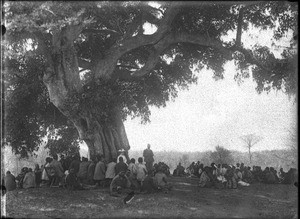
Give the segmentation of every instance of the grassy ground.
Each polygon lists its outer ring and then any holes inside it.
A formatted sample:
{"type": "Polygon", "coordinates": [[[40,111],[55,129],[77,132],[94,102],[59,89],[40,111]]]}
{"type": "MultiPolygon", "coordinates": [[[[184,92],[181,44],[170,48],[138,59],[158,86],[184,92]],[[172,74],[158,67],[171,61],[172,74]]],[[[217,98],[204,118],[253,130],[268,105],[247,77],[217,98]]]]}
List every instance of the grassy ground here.
{"type": "Polygon", "coordinates": [[[297,218],[298,213],[298,189],[292,185],[276,185],[254,184],[249,187],[241,187],[237,189],[219,189],[198,188],[196,179],[172,177],[170,180],[174,183],[174,189],[168,194],[163,193],[147,194],[137,194],[129,204],[122,204],[123,197],[111,197],[107,189],[100,189],[71,192],[61,188],[44,188],[15,190],[6,194],[6,216],[16,218],[167,218],[264,218],[297,218]]]}

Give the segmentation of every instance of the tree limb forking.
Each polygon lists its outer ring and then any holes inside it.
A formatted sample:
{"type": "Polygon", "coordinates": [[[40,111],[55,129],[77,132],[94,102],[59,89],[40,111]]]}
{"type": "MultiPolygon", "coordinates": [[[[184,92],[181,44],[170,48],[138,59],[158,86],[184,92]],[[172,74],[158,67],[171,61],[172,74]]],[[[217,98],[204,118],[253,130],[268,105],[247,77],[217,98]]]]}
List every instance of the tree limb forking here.
{"type": "Polygon", "coordinates": [[[154,44],[158,42],[162,38],[166,35],[166,33],[170,32],[171,24],[175,16],[179,13],[180,7],[179,9],[178,4],[180,3],[172,2],[168,8],[166,9],[165,14],[160,23],[157,30],[155,34],[149,35],[145,35],[139,34],[136,36],[129,38],[124,38],[121,40],[116,42],[110,49],[106,54],[106,58],[104,59],[99,58],[97,61],[97,65],[94,67],[93,71],[96,77],[110,77],[113,73],[117,63],[118,59],[127,52],[142,46],[154,44]]]}
{"type": "MultiPolygon", "coordinates": [[[[245,2],[243,1],[239,2],[232,2],[231,5],[241,5],[240,12],[238,19],[237,25],[236,44],[230,47],[223,45],[222,41],[215,38],[211,38],[206,35],[197,35],[185,33],[174,33],[171,29],[171,24],[178,13],[179,13],[181,4],[176,2],[171,3],[169,7],[165,10],[163,18],[160,21],[156,32],[151,35],[138,34],[134,36],[131,35],[137,30],[131,26],[130,30],[104,54],[105,58],[100,57],[96,60],[95,65],[92,70],[95,74],[95,78],[104,77],[108,78],[112,77],[117,66],[118,60],[126,53],[143,46],[152,45],[154,49],[150,54],[146,63],[142,68],[132,73],[132,77],[140,77],[150,72],[155,67],[159,60],[159,58],[163,51],[168,48],[172,44],[181,42],[184,43],[190,43],[203,46],[211,47],[221,52],[227,60],[232,60],[232,55],[236,50],[244,54],[246,62],[257,66],[267,72],[272,72],[274,70],[264,64],[256,58],[253,52],[242,47],[241,42],[243,19],[243,14],[245,9],[251,6],[263,2],[245,2]]],[[[134,23],[138,22],[138,18],[134,23]]]]}
{"type": "Polygon", "coordinates": [[[159,60],[160,56],[164,50],[165,50],[172,44],[183,42],[184,43],[190,43],[198,45],[211,47],[216,49],[222,52],[227,59],[232,59],[232,52],[222,45],[221,41],[214,39],[208,38],[205,34],[201,35],[193,35],[186,33],[177,33],[175,34],[170,34],[157,43],[154,47],[154,51],[151,52],[145,65],[139,70],[138,70],[131,75],[136,76],[142,76],[148,73],[155,67],[159,60]]]}

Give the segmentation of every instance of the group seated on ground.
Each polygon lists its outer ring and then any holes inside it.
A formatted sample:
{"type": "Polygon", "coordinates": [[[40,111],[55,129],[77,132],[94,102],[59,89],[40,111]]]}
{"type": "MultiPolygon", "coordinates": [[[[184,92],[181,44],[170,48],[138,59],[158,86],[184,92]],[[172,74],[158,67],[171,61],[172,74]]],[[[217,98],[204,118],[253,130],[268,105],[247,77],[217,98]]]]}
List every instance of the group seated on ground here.
{"type": "MultiPolygon", "coordinates": [[[[58,162],[58,156],[47,157],[45,164],[40,167],[37,163],[34,170],[27,167],[23,167],[17,177],[13,176],[8,170],[5,176],[4,182],[7,186],[9,191],[19,188],[58,187],[64,187],[70,190],[76,190],[100,188],[110,188],[112,196],[128,190],[135,191],[138,193],[149,193],[161,191],[167,192],[173,187],[168,181],[168,177],[171,176],[169,166],[163,162],[159,162],[154,164],[152,169],[148,170],[145,165],[142,157],[138,158],[138,163],[134,158],[130,159],[128,164],[124,161],[122,156],[111,160],[108,164],[105,160],[103,156],[98,155],[89,159],[84,157],[80,160],[79,154],[72,156],[67,156],[66,158],[62,155],[58,162]]],[[[180,177],[194,177],[199,178],[199,187],[230,188],[234,189],[240,186],[248,186],[254,183],[279,184],[291,184],[297,181],[297,169],[291,168],[287,173],[281,168],[278,174],[274,167],[266,167],[263,171],[260,166],[245,166],[243,163],[234,165],[212,163],[210,166],[205,166],[199,161],[193,163],[186,169],[179,163],[173,173],[173,176],[180,177]]]]}
{"type": "Polygon", "coordinates": [[[297,179],[296,175],[298,171],[294,168],[290,168],[290,170],[286,174],[281,167],[279,174],[277,172],[274,167],[266,167],[263,171],[260,166],[252,166],[252,170],[250,166],[245,166],[244,163],[237,163],[235,167],[234,165],[221,164],[215,165],[217,164],[213,163],[209,166],[205,166],[198,161],[197,163],[193,162],[187,169],[187,171],[190,177],[199,177],[199,186],[202,187],[228,188],[237,188],[239,184],[239,186],[248,186],[253,183],[257,183],[276,184],[280,183],[283,184],[291,184],[297,179]]]}

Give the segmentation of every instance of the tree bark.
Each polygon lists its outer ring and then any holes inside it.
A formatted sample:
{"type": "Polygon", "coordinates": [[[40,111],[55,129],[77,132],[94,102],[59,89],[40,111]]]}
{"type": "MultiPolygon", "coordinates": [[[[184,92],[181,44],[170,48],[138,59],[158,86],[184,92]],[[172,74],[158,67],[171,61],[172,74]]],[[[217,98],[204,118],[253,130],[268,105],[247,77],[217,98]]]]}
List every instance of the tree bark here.
{"type": "Polygon", "coordinates": [[[117,110],[114,112],[108,112],[112,115],[108,119],[104,121],[101,118],[99,110],[94,108],[98,106],[82,106],[81,100],[82,92],[82,83],[79,76],[78,60],[74,46],[74,41],[80,32],[80,26],[69,26],[53,34],[52,45],[52,50],[50,55],[48,55],[48,60],[50,57],[49,65],[50,65],[45,74],[43,80],[48,90],[50,101],[74,124],[78,131],[80,139],[85,141],[89,149],[90,157],[92,157],[98,154],[104,156],[107,161],[109,161],[113,158],[117,158],[118,154],[118,150],[123,149],[127,152],[130,148],[123,122],[117,110]]]}
{"type": "Polygon", "coordinates": [[[124,149],[127,153],[130,148],[125,129],[124,125],[122,120],[118,120],[118,116],[114,117],[114,121],[106,122],[100,122],[97,118],[97,116],[90,116],[89,118],[81,119],[81,123],[75,122],[77,128],[81,134],[80,138],[85,141],[89,149],[90,157],[92,157],[96,155],[100,155],[104,156],[107,161],[110,161],[118,156],[118,150],[124,149]]]}

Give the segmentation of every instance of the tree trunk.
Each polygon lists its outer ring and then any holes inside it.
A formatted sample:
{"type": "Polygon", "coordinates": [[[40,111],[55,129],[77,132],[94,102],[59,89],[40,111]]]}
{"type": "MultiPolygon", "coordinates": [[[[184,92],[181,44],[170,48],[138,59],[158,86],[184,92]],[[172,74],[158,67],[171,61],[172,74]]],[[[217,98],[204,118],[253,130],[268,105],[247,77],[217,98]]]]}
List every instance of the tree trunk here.
{"type": "Polygon", "coordinates": [[[49,61],[50,66],[44,75],[43,80],[48,90],[50,101],[74,124],[78,131],[80,139],[85,141],[89,149],[90,157],[97,155],[103,155],[107,161],[117,157],[118,150],[123,149],[127,152],[130,148],[123,122],[119,113],[116,109],[114,112],[104,112],[110,114],[110,117],[104,121],[97,106],[85,106],[81,103],[82,93],[83,92],[82,85],[80,78],[77,57],[74,42],[80,32],[80,26],[68,26],[53,34],[51,57],[49,61]]]}
{"type": "Polygon", "coordinates": [[[250,166],[252,163],[252,155],[250,150],[250,146],[249,149],[249,154],[250,166]]]}
{"type": "Polygon", "coordinates": [[[107,161],[111,161],[112,158],[117,158],[119,150],[124,149],[127,153],[130,148],[125,129],[123,122],[117,113],[114,118],[114,120],[109,122],[102,122],[96,117],[100,117],[96,115],[94,116],[90,116],[86,118],[81,118],[79,122],[74,122],[75,125],[80,134],[80,139],[84,140],[88,146],[90,157],[92,157],[96,155],[100,155],[104,156],[107,161]]]}

